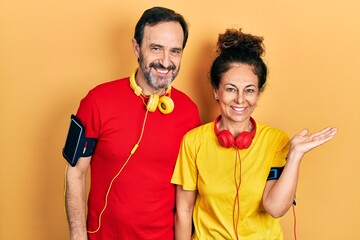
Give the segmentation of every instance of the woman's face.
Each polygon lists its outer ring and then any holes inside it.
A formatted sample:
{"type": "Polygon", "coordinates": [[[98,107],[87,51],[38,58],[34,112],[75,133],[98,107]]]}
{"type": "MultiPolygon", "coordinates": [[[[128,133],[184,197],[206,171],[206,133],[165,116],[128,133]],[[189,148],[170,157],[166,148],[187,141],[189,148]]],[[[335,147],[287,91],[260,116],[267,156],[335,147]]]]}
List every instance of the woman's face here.
{"type": "Polygon", "coordinates": [[[220,83],[219,88],[214,90],[214,95],[216,99],[218,99],[223,120],[229,123],[236,123],[248,121],[256,106],[258,99],[260,95],[258,84],[258,77],[254,73],[252,67],[246,64],[237,63],[233,63],[228,71],[224,73],[221,79],[220,83]]]}

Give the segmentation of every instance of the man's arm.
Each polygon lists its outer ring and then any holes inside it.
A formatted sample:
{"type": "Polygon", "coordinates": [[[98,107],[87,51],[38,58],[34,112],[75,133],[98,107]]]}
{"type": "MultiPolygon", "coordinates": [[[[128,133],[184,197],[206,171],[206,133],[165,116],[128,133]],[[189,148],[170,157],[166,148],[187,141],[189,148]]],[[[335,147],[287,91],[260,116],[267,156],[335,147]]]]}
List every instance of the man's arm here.
{"type": "Polygon", "coordinates": [[[86,217],[86,200],[87,196],[86,191],[86,178],[88,170],[90,165],[91,157],[87,157],[83,158],[80,158],[77,163],[74,167],[68,166],[66,174],[66,209],[68,222],[69,226],[70,236],[70,240],[87,240],[86,217]]]}

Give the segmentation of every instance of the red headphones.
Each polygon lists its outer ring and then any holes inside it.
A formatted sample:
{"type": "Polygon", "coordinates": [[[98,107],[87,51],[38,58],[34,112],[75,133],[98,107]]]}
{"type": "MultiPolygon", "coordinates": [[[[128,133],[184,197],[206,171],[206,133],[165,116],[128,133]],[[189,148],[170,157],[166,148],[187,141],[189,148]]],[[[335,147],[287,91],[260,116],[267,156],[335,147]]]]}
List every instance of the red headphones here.
{"type": "Polygon", "coordinates": [[[247,131],[240,133],[235,139],[234,136],[229,132],[231,131],[225,130],[219,131],[217,128],[217,124],[220,119],[221,119],[221,115],[215,119],[214,126],[214,130],[217,136],[219,144],[223,147],[228,148],[234,147],[237,149],[245,149],[249,148],[256,133],[256,123],[254,119],[250,117],[250,120],[254,127],[252,132],[245,132],[247,131]]]}

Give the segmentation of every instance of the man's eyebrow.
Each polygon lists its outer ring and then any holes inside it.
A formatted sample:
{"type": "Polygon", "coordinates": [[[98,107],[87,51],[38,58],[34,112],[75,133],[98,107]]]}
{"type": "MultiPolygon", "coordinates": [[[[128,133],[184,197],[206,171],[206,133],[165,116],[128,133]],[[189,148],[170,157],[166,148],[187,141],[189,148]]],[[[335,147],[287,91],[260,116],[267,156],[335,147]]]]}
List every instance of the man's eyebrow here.
{"type": "Polygon", "coordinates": [[[156,47],[163,48],[163,46],[159,44],[152,43],[151,42],[150,47],[156,47]]]}
{"type": "MultiPolygon", "coordinates": [[[[236,88],[238,87],[234,84],[232,83],[226,83],[225,86],[230,86],[236,88]]],[[[256,85],[254,84],[251,84],[247,85],[244,87],[245,89],[251,87],[256,87],[256,85]]]]}
{"type": "Polygon", "coordinates": [[[172,50],[181,51],[184,49],[180,47],[175,47],[173,48],[172,49],[172,50]]]}

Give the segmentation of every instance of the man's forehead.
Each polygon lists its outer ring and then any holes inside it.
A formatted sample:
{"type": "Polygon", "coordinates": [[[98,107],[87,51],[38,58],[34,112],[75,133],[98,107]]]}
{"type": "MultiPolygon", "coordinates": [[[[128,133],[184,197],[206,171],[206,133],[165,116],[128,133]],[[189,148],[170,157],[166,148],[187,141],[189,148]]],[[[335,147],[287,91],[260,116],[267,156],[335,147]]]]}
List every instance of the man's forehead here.
{"type": "Polygon", "coordinates": [[[177,22],[163,22],[152,26],[148,24],[144,27],[144,33],[143,38],[147,43],[147,45],[161,45],[159,46],[170,45],[176,48],[182,48],[182,46],[184,39],[184,34],[181,25],[177,22]]]}

